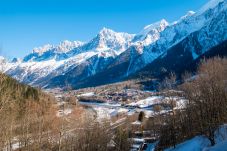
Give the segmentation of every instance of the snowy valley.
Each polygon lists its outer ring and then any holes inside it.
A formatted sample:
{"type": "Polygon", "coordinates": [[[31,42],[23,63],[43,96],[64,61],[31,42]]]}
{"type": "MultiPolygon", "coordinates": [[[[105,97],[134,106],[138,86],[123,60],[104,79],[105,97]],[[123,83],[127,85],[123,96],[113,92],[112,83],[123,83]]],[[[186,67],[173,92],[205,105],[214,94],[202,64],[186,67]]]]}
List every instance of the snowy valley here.
{"type": "Polygon", "coordinates": [[[184,16],[173,22],[168,22],[165,18],[146,26],[139,32],[135,34],[123,32],[117,32],[111,29],[103,28],[90,41],[73,41],[65,40],[56,45],[48,44],[33,49],[30,53],[23,57],[10,60],[0,55],[0,150],[7,151],[90,151],[227,151],[227,69],[227,0],[211,0],[197,11],[188,11],[184,16]]]}

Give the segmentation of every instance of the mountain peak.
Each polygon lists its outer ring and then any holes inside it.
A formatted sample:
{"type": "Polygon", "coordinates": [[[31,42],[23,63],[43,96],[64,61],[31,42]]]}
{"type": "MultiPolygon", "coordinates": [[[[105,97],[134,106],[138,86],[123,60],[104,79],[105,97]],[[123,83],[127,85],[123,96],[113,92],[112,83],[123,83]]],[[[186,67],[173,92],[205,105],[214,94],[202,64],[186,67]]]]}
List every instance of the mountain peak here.
{"type": "Polygon", "coordinates": [[[87,48],[91,50],[96,50],[100,51],[113,49],[112,50],[120,51],[120,52],[126,49],[128,42],[131,41],[134,36],[130,34],[121,32],[116,32],[111,29],[106,28],[104,27],[95,38],[94,38],[86,45],[88,46],[87,48]]]}
{"type": "Polygon", "coordinates": [[[123,32],[117,32],[111,29],[105,27],[101,29],[98,35],[100,36],[104,36],[106,39],[109,35],[110,38],[110,36],[115,37],[121,36],[127,38],[131,38],[135,35],[131,34],[130,34],[123,32]]]}
{"type": "Polygon", "coordinates": [[[106,33],[115,32],[113,30],[105,27],[103,27],[100,32],[101,33],[106,33]]]}
{"type": "Polygon", "coordinates": [[[167,20],[163,19],[160,21],[160,25],[163,25],[168,26],[169,24],[167,20]]]}
{"type": "Polygon", "coordinates": [[[184,20],[194,15],[196,13],[193,11],[189,11],[185,14],[187,15],[182,16],[179,21],[184,20]]]}
{"type": "Polygon", "coordinates": [[[160,36],[160,34],[168,25],[169,27],[169,23],[164,19],[163,19],[159,21],[149,25],[145,26],[141,32],[135,36],[133,40],[134,44],[139,44],[139,45],[141,44],[145,46],[146,46],[158,40],[160,36]]]}
{"type": "Polygon", "coordinates": [[[61,42],[60,43],[56,48],[56,51],[61,52],[66,52],[71,50],[72,49],[83,45],[84,43],[80,41],[73,41],[65,40],[61,42]]]}
{"type": "Polygon", "coordinates": [[[105,27],[101,29],[98,35],[102,37],[114,36],[114,35],[118,33],[116,32],[111,29],[105,27]]]}
{"type": "Polygon", "coordinates": [[[149,25],[145,26],[144,29],[139,33],[142,34],[146,34],[150,32],[151,31],[156,30],[160,30],[161,31],[165,29],[169,24],[165,19],[163,19],[159,21],[149,25]]]}
{"type": "Polygon", "coordinates": [[[37,54],[41,55],[46,52],[53,49],[53,51],[62,52],[66,52],[76,47],[78,47],[84,44],[83,42],[79,41],[73,41],[65,40],[61,42],[57,45],[56,46],[54,45],[47,44],[43,46],[34,48],[32,52],[35,53],[39,53],[37,54]]]}
{"type": "Polygon", "coordinates": [[[145,26],[144,29],[147,29],[152,27],[155,28],[162,26],[167,26],[168,24],[168,22],[164,19],[163,19],[159,21],[149,25],[145,26]]]}
{"type": "Polygon", "coordinates": [[[54,46],[49,44],[47,44],[42,47],[37,47],[33,49],[33,53],[36,53],[41,54],[53,48],[54,48],[54,46]]]}
{"type": "Polygon", "coordinates": [[[193,15],[194,14],[196,13],[193,11],[188,11],[186,15],[189,16],[193,15]]]}
{"type": "Polygon", "coordinates": [[[21,62],[21,59],[19,58],[13,58],[11,61],[11,63],[14,63],[21,62]]]}

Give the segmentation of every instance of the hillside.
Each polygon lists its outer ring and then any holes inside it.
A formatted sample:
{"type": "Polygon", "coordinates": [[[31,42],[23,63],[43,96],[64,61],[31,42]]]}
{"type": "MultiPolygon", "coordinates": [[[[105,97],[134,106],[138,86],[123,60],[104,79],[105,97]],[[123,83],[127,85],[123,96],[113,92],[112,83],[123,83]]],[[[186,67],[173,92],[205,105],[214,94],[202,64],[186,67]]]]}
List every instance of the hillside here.
{"type": "Polygon", "coordinates": [[[19,83],[19,82],[12,78],[2,73],[0,73],[0,86],[1,84],[0,91],[0,98],[1,108],[5,108],[3,107],[8,103],[26,103],[26,100],[31,101],[33,101],[39,103],[45,103],[50,104],[52,98],[48,95],[44,93],[40,90],[24,84],[19,83]]]}
{"type": "Polygon", "coordinates": [[[0,150],[14,150],[18,148],[27,148],[23,150],[30,150],[29,147],[31,147],[29,143],[31,140],[36,142],[38,138],[40,142],[44,141],[39,138],[54,125],[50,123],[54,121],[56,112],[53,107],[53,103],[54,99],[50,96],[42,91],[27,85],[21,84],[15,80],[4,74],[0,73],[0,133],[0,150]]]}
{"type": "Polygon", "coordinates": [[[166,54],[166,55],[160,57],[155,60],[133,76],[131,77],[132,79],[140,76],[147,77],[154,77],[158,78],[159,77],[160,79],[172,72],[176,73],[179,76],[183,74],[187,71],[188,72],[195,72],[201,60],[215,57],[216,56],[223,57],[227,56],[227,41],[225,41],[218,45],[210,49],[196,59],[193,59],[190,49],[184,48],[184,45],[185,41],[182,41],[182,42],[168,50],[166,54]]]}

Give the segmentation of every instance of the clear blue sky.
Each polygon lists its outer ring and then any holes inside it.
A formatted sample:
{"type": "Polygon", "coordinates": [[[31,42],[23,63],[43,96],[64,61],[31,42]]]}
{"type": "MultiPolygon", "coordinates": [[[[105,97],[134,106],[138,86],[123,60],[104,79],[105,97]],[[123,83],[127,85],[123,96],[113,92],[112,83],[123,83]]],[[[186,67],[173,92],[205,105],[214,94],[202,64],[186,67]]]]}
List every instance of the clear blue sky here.
{"type": "Polygon", "coordinates": [[[75,40],[88,41],[97,34],[102,27],[110,28],[116,31],[122,31],[130,33],[138,33],[144,26],[160,20],[164,18],[168,21],[171,22],[176,20],[190,10],[196,11],[209,0],[0,0],[0,54],[9,58],[18,57],[22,57],[31,52],[32,48],[44,45],[48,43],[53,44],[57,44],[63,40],[75,40]]]}

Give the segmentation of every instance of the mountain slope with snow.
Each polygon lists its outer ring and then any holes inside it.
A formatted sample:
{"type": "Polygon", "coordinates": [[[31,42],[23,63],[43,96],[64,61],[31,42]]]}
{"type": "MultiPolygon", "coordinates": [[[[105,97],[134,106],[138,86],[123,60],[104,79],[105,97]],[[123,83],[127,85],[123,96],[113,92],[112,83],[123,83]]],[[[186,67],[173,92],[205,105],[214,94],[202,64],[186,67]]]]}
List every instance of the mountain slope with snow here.
{"type": "MultiPolygon", "coordinates": [[[[221,1],[214,7],[206,7],[206,10],[202,9],[204,11],[199,11],[199,13],[190,12],[179,20],[168,26],[160,33],[160,38],[156,42],[152,43],[148,46],[140,45],[132,46],[120,55],[109,65],[107,69],[100,73],[83,81],[81,87],[86,86],[93,86],[108,83],[110,83],[125,79],[129,76],[136,75],[136,77],[140,77],[141,75],[148,76],[152,76],[156,75],[160,76],[168,72],[181,71],[199,57],[201,56],[214,47],[221,44],[227,40],[226,34],[227,29],[226,20],[227,13],[226,6],[227,6],[226,1],[221,1]],[[96,82],[92,82],[95,80],[96,78],[96,82]]],[[[215,54],[219,54],[220,50],[216,50],[215,54]]]]}
{"type": "Polygon", "coordinates": [[[148,25],[144,27],[144,28],[141,32],[136,35],[132,41],[135,45],[142,45],[146,46],[151,44],[155,42],[160,38],[160,33],[170,24],[164,19],[162,19],[162,20],[153,24],[148,25]]]}
{"type": "Polygon", "coordinates": [[[58,46],[48,45],[50,44],[38,48],[34,48],[32,52],[23,58],[21,62],[19,59],[15,59],[7,64],[4,68],[4,72],[5,72],[21,82],[23,82],[34,86],[45,87],[48,83],[49,80],[57,76],[63,75],[67,73],[74,68],[77,68],[81,70],[81,68],[88,68],[88,72],[80,75],[78,70],[76,76],[86,78],[87,76],[95,74],[99,68],[104,68],[99,65],[100,60],[110,60],[118,55],[124,51],[128,47],[129,43],[134,36],[126,33],[117,33],[112,30],[104,28],[100,32],[97,36],[90,41],[86,43],[75,41],[74,42],[66,41],[61,42],[58,46]],[[87,65],[89,61],[89,66],[87,65]]]}
{"type": "MultiPolygon", "coordinates": [[[[164,31],[160,33],[160,37],[156,42],[151,44],[148,46],[144,46],[143,50],[143,54],[137,59],[133,60],[133,64],[131,64],[128,70],[131,73],[133,73],[150,63],[159,56],[167,50],[181,41],[192,33],[196,31],[198,31],[205,26],[211,24],[212,20],[216,18],[222,14],[226,12],[226,1],[222,1],[219,3],[217,3],[216,7],[212,7],[212,9],[209,8],[211,7],[205,7],[208,9],[203,9],[203,11],[198,11],[201,13],[187,13],[187,15],[182,17],[181,19],[175,22],[168,26],[166,27],[164,31]],[[140,64],[140,66],[137,65],[140,64]]],[[[220,25],[223,30],[219,32],[225,33],[226,23],[223,21],[220,25]]],[[[209,31],[209,29],[207,29],[207,33],[215,35],[216,31],[209,31]]],[[[220,37],[224,42],[225,38],[226,37],[220,37]]],[[[136,50],[140,51],[139,49],[136,50]]]]}
{"type": "Polygon", "coordinates": [[[154,72],[159,72],[168,65],[174,66],[171,60],[175,60],[176,62],[181,64],[182,58],[190,58],[190,60],[195,60],[212,48],[227,40],[227,27],[226,23],[227,9],[227,5],[225,0],[212,0],[197,12],[190,11],[178,20],[172,23],[168,23],[165,19],[145,27],[142,31],[137,34],[118,33],[110,29],[104,28],[92,39],[87,42],[73,41],[75,42],[65,41],[56,46],[49,44],[38,48],[34,48],[33,51],[22,59],[14,59],[10,62],[6,62],[2,63],[2,70],[9,75],[24,83],[44,88],[63,87],[70,85],[75,88],[99,85],[118,81],[137,74],[141,71],[154,72]],[[158,65],[156,60],[166,61],[164,67],[162,62],[158,65]],[[170,54],[176,55],[172,59],[168,59],[170,54]]]}

